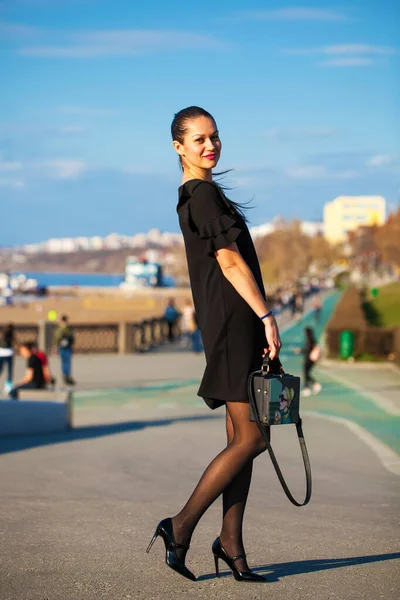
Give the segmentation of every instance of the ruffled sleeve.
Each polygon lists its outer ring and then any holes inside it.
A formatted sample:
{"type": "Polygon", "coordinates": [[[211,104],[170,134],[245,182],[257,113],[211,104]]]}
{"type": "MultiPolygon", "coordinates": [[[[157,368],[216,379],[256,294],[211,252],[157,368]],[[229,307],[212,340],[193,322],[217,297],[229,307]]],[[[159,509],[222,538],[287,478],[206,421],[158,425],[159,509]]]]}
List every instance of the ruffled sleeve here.
{"type": "Polygon", "coordinates": [[[222,198],[221,194],[214,184],[207,182],[201,182],[193,192],[190,203],[190,211],[192,220],[201,238],[205,243],[205,253],[213,256],[216,251],[227,247],[235,242],[242,230],[238,219],[234,212],[230,208],[227,201],[222,198]]]}

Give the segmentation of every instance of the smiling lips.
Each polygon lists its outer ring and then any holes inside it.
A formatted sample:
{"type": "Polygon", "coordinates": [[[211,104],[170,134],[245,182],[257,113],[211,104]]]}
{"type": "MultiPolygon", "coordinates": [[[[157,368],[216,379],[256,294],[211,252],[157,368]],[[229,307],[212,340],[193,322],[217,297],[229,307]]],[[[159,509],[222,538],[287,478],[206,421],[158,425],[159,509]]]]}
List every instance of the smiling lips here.
{"type": "Polygon", "coordinates": [[[208,155],[204,155],[204,157],[205,159],[214,160],[216,155],[214,154],[210,154],[208,155]]]}

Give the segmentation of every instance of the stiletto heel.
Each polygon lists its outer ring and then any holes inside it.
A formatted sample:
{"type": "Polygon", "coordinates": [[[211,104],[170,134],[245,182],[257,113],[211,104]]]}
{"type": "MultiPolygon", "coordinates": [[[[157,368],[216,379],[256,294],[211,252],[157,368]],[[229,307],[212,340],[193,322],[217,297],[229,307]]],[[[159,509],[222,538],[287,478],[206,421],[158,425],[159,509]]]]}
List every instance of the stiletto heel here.
{"type": "Polygon", "coordinates": [[[216,575],[217,577],[221,576],[219,574],[219,559],[217,555],[215,553],[214,555],[215,565],[216,575]]]}
{"type": "Polygon", "coordinates": [[[222,559],[228,565],[232,572],[234,577],[238,581],[265,582],[267,581],[266,577],[256,574],[250,571],[240,571],[234,564],[236,560],[243,559],[246,557],[246,554],[241,554],[232,558],[227,553],[219,538],[216,538],[212,546],[212,550],[214,557],[216,568],[216,574],[219,578],[218,559],[222,559]]]}
{"type": "Polygon", "coordinates": [[[166,554],[165,559],[166,564],[172,569],[181,575],[195,582],[196,578],[192,572],[185,566],[184,562],[178,556],[176,550],[179,548],[183,549],[187,551],[189,547],[176,543],[174,538],[172,522],[171,518],[166,518],[159,523],[152,539],[146,551],[148,553],[158,536],[162,537],[165,545],[166,554]]]}
{"type": "Polygon", "coordinates": [[[159,532],[157,528],[156,530],[153,537],[150,542],[146,550],[146,553],[149,553],[155,541],[159,534],[159,532]]]}

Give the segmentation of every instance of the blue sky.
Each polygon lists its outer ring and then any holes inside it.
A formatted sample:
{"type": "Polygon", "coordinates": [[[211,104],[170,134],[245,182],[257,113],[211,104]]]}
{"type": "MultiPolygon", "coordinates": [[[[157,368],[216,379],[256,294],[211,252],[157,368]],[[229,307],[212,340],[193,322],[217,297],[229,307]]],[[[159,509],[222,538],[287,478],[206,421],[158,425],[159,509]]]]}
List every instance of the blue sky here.
{"type": "Polygon", "coordinates": [[[214,113],[223,141],[223,154],[219,168],[234,168],[225,182],[232,187],[231,197],[239,202],[254,198],[249,220],[256,225],[277,216],[321,219],[324,203],[341,194],[383,194],[392,207],[400,200],[399,41],[400,4],[395,0],[292,1],[244,0],[185,2],[114,0],[0,0],[0,65],[3,76],[3,92],[0,98],[0,245],[16,245],[56,237],[105,234],[115,231],[129,235],[155,227],[168,231],[179,231],[175,207],[180,176],[168,129],[175,111],[195,103],[214,113]]]}

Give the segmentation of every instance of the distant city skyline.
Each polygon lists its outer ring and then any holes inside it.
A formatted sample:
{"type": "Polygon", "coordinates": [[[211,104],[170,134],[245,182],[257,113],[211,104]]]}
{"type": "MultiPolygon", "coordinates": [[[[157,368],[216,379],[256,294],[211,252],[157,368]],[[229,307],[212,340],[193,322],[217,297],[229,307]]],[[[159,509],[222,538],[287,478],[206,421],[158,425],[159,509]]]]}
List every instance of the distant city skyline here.
{"type": "MultiPolygon", "coordinates": [[[[129,247],[133,249],[142,247],[148,244],[152,244],[168,248],[174,245],[183,245],[183,235],[179,232],[173,232],[161,231],[157,228],[153,228],[146,232],[139,232],[131,236],[115,232],[108,233],[106,236],[83,236],[56,238],[52,238],[33,243],[6,247],[2,248],[6,250],[21,250],[29,254],[34,254],[39,252],[54,253],[64,253],[75,252],[81,250],[88,250],[119,249],[125,247],[129,247]]],[[[251,236],[255,239],[273,232],[279,225],[283,221],[278,217],[272,221],[256,226],[250,228],[251,236]]],[[[323,222],[315,221],[304,221],[300,223],[300,228],[305,235],[311,236],[323,233],[324,227],[323,222]]]]}
{"type": "Polygon", "coordinates": [[[17,246],[52,238],[105,235],[110,231],[123,231],[130,235],[156,228],[174,233],[179,231],[176,209],[180,173],[168,130],[173,116],[182,107],[197,103],[215,115],[224,147],[218,170],[233,169],[225,178],[231,198],[240,202],[252,201],[248,216],[252,226],[270,221],[275,216],[322,221],[323,205],[342,195],[384,195],[389,208],[398,205],[400,188],[400,141],[397,112],[400,47],[397,28],[400,6],[397,1],[345,0],[338,5],[331,0],[290,1],[232,0],[184,4],[163,2],[137,3],[126,0],[71,0],[67,2],[17,0],[0,3],[0,56],[4,91],[0,98],[0,246],[17,246]]]}

